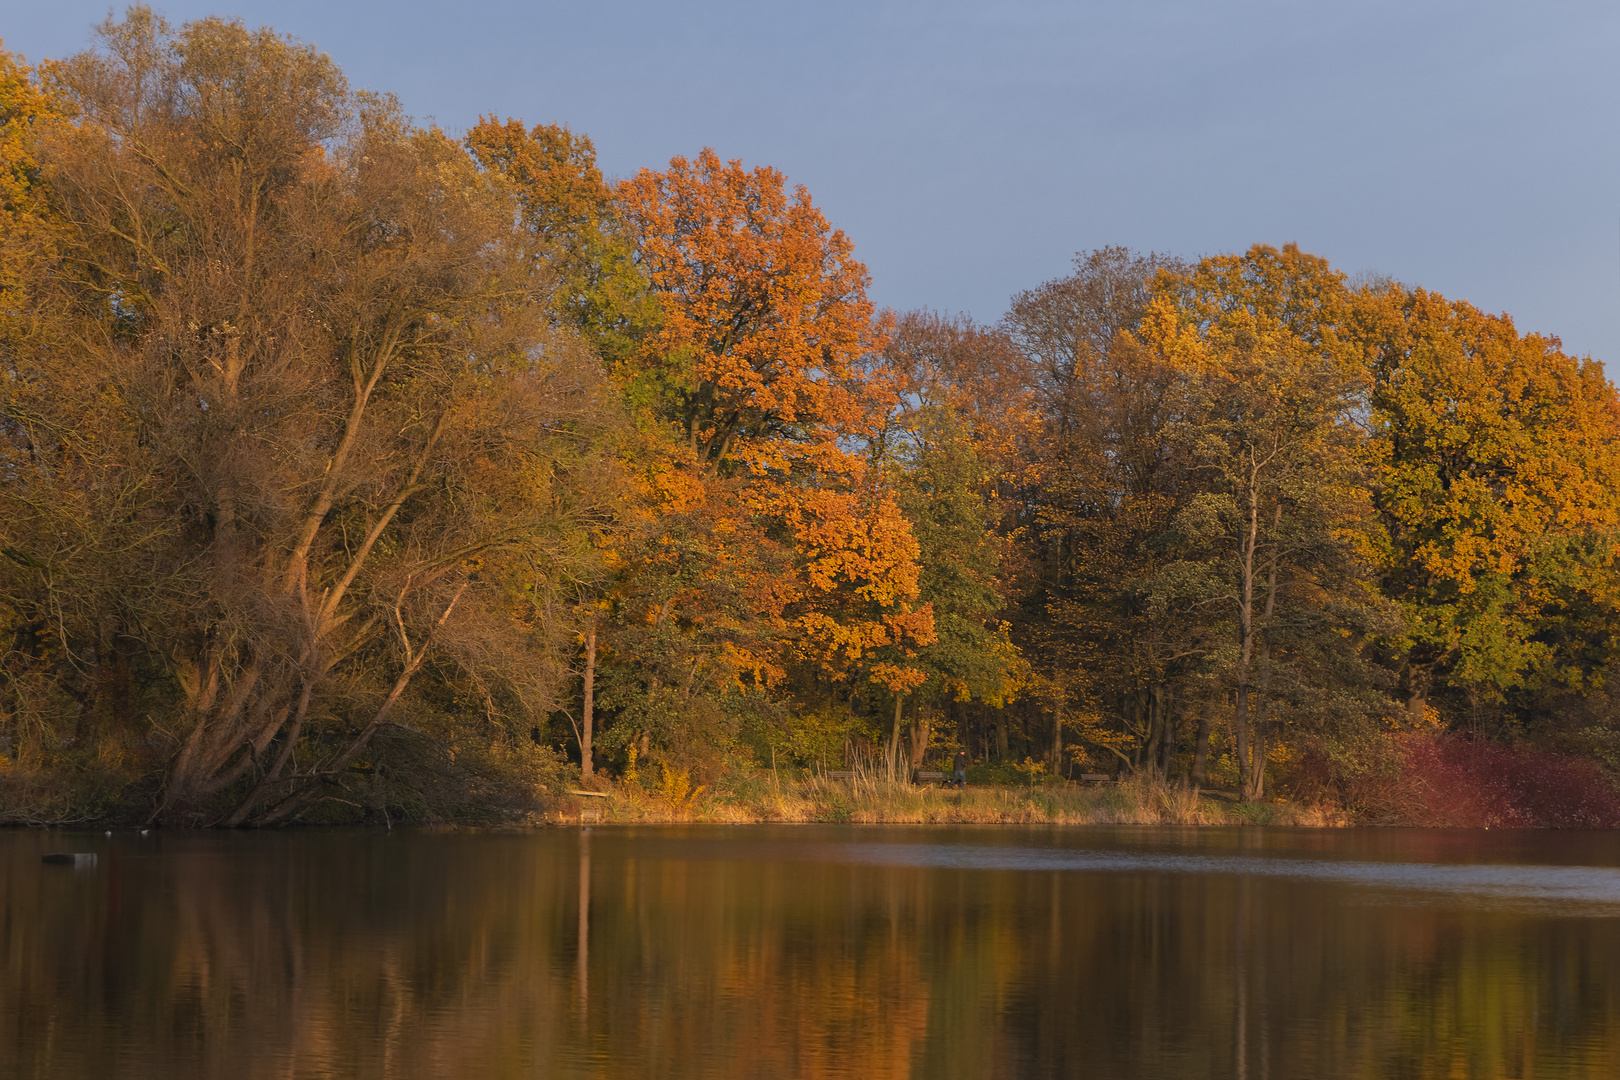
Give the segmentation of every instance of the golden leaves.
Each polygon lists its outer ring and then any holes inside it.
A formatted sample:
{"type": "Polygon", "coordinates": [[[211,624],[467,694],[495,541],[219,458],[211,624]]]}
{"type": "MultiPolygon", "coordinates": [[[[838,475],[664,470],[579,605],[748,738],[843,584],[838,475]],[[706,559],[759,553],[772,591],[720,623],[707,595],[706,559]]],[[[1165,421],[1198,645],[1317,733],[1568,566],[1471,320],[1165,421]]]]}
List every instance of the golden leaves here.
{"type": "MultiPolygon", "coordinates": [[[[932,641],[932,610],[913,607],[918,591],[918,545],[893,497],[864,485],[865,463],[841,441],[875,423],[896,398],[889,374],[864,370],[861,359],[885,346],[890,328],[866,297],[867,274],[846,235],[830,226],[802,186],[789,192],[781,172],[766,167],[749,170],[706,149],[694,161],[676,157],[665,172],[644,171],[616,188],[616,206],[637,233],[640,261],[662,309],[662,323],[619,377],[625,385],[658,383],[662,397],[654,407],[678,428],[685,447],[668,449],[668,464],[648,472],[648,491],[667,512],[708,513],[715,535],[738,547],[789,545],[793,577],[770,583],[795,658],[839,680],[861,667],[874,650],[932,641]]],[[[897,667],[883,678],[911,685],[897,667]]]]}
{"type": "Polygon", "coordinates": [[[652,369],[678,359],[684,366],[676,379],[685,397],[682,420],[687,435],[710,462],[761,455],[774,465],[789,451],[780,438],[782,427],[799,428],[802,437],[790,441],[816,443],[823,460],[848,465],[824,437],[824,429],[854,431],[869,422],[872,393],[883,388],[858,369],[859,358],[883,347],[889,327],[866,297],[867,269],[853,258],[853,245],[841,231],[833,230],[801,185],[789,195],[781,172],[765,167],[745,171],[739,161],[723,162],[708,148],[694,162],[678,156],[663,173],[646,170],[617,187],[618,206],[637,231],[642,263],[663,308],[663,325],[646,343],[639,364],[652,369]]]}

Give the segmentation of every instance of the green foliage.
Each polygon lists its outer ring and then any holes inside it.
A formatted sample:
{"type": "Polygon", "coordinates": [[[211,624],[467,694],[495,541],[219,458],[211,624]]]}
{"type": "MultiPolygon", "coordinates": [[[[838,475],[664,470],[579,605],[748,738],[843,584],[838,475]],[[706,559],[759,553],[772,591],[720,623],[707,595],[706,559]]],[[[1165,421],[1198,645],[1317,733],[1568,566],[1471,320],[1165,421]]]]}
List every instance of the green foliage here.
{"type": "Polygon", "coordinates": [[[973,699],[1003,704],[1015,694],[1023,672],[1005,626],[995,618],[1004,603],[997,589],[1002,543],[992,530],[992,517],[983,494],[993,478],[961,418],[938,406],[924,406],[907,417],[907,431],[898,451],[895,483],[902,508],[911,522],[919,547],[919,598],[933,607],[936,642],[918,649],[911,662],[929,672],[929,680],[918,693],[934,701],[973,699]]]}
{"type": "Polygon", "coordinates": [[[559,307],[614,371],[623,373],[642,340],[657,329],[660,311],[636,262],[634,241],[614,209],[612,194],[598,167],[593,143],[587,135],[575,135],[564,125],[538,125],[526,132],[521,122],[510,119],[501,124],[492,116],[482,118],[467,134],[465,143],[481,167],[497,171],[513,186],[524,225],[542,242],[548,267],[560,279],[559,307]]]}

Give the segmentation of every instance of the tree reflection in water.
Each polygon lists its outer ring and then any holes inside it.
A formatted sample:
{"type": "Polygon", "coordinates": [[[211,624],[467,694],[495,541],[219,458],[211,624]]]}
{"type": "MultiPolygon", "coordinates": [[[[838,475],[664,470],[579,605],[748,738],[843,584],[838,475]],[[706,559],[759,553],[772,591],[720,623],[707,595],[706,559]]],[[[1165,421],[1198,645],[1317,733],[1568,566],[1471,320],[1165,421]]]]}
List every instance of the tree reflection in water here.
{"type": "Polygon", "coordinates": [[[103,859],[87,873],[40,866],[40,853],[69,845],[58,832],[0,834],[0,1075],[71,1077],[637,1077],[1278,1077],[1620,1076],[1620,894],[1612,904],[1362,886],[1337,877],[1219,871],[1225,856],[1620,864],[1612,837],[1490,835],[1125,831],[724,828],[552,830],[526,834],[309,832],[95,837],[103,859]],[[1117,853],[1176,850],[1217,857],[1196,873],[1125,861],[1113,869],[989,868],[986,855],[1021,845],[1038,853],[1092,845],[1117,853]]]}
{"type": "Polygon", "coordinates": [[[580,828],[578,835],[579,862],[578,867],[578,930],[576,950],[577,954],[577,983],[581,1023],[588,1025],[589,980],[589,934],[590,912],[590,828],[580,828]]]}

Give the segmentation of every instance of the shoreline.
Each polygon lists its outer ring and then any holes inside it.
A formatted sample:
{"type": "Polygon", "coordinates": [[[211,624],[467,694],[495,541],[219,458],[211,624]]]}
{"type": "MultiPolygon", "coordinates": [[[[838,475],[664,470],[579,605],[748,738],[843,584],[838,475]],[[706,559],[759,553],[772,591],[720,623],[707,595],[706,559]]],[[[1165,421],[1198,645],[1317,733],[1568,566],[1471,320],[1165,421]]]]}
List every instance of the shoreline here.
{"type": "Polygon", "coordinates": [[[739,790],[715,792],[649,789],[635,783],[599,781],[593,793],[554,795],[533,825],[733,824],[813,824],[931,825],[996,824],[1230,826],[1255,825],[1337,828],[1358,824],[1345,812],[1283,801],[1249,804],[1232,801],[1225,794],[1139,780],[1094,785],[970,786],[963,791],[869,778],[831,779],[816,777],[798,781],[753,783],[739,790]]]}
{"type": "MultiPolygon", "coordinates": [[[[449,813],[415,812],[392,803],[335,799],[269,829],[330,828],[524,829],[620,825],[751,824],[1176,826],[1202,828],[1261,826],[1325,829],[1364,827],[1606,831],[1605,825],[1571,821],[1445,820],[1405,812],[1399,805],[1361,814],[1340,806],[1275,798],[1259,803],[1242,803],[1231,790],[1210,787],[1200,791],[1146,777],[1099,783],[1048,780],[1034,785],[981,783],[962,790],[868,777],[778,779],[768,773],[728,774],[713,788],[692,785],[683,773],[666,773],[660,782],[599,776],[584,781],[576,772],[561,789],[555,777],[500,805],[467,803],[449,813]]],[[[23,813],[11,808],[0,828],[91,830],[174,827],[212,829],[222,826],[206,819],[156,825],[129,803],[109,813],[56,817],[23,813]]]]}

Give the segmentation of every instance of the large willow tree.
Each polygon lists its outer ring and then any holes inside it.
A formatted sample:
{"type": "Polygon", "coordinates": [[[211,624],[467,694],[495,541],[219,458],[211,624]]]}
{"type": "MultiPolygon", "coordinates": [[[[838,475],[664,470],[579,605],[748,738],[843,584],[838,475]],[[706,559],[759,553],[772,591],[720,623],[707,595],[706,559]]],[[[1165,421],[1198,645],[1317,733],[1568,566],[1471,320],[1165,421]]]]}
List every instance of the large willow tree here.
{"type": "Polygon", "coordinates": [[[8,349],[6,531],[13,612],[35,638],[56,643],[57,685],[94,698],[97,668],[136,655],[173,706],[151,718],[103,701],[108,724],[164,748],[160,819],[275,822],[345,788],[385,727],[430,725],[471,705],[484,739],[501,724],[527,734],[533,715],[548,709],[562,673],[543,582],[577,578],[590,559],[581,538],[612,486],[582,475],[580,444],[595,424],[594,360],[547,313],[551,281],[529,233],[516,227],[512,193],[439,132],[412,127],[389,101],[354,94],[326,55],[273,33],[211,18],[172,30],[145,9],[100,28],[101,48],[52,67],[48,81],[73,121],[40,135],[38,151],[58,233],[59,257],[28,300],[39,332],[8,349]]]}

